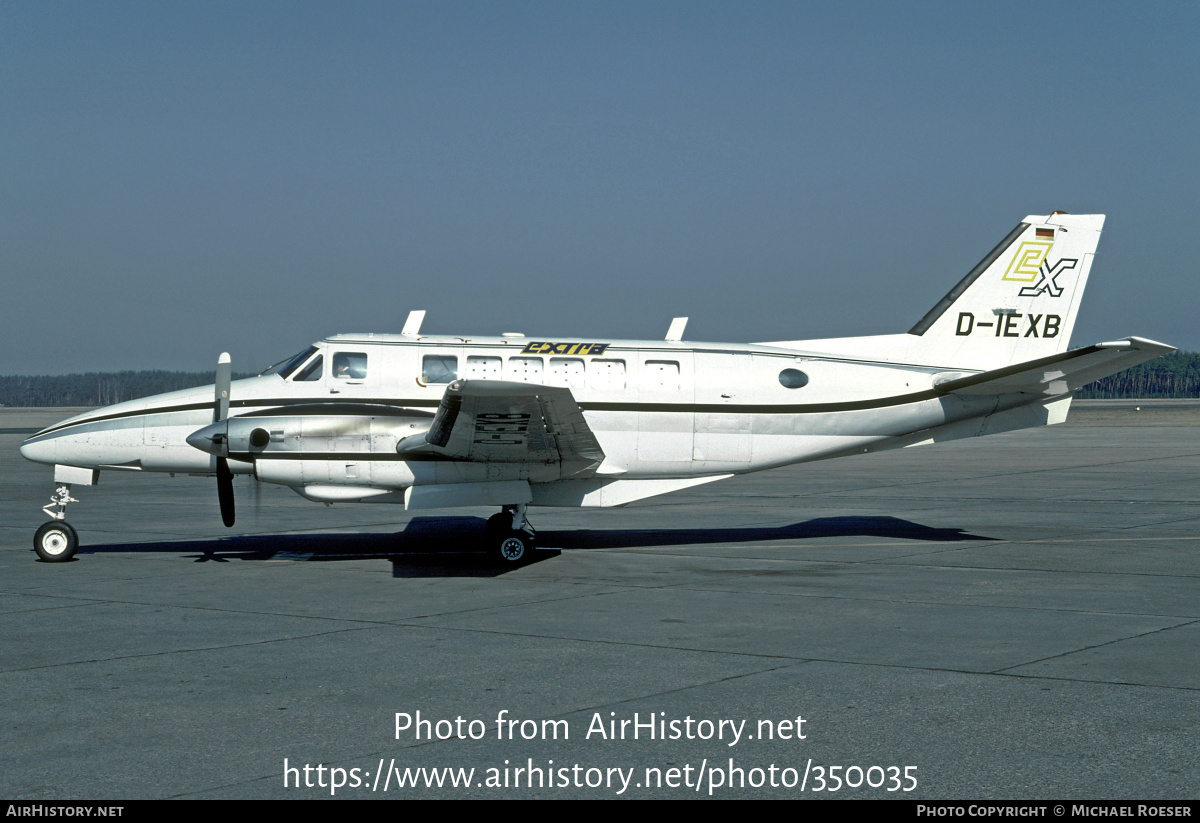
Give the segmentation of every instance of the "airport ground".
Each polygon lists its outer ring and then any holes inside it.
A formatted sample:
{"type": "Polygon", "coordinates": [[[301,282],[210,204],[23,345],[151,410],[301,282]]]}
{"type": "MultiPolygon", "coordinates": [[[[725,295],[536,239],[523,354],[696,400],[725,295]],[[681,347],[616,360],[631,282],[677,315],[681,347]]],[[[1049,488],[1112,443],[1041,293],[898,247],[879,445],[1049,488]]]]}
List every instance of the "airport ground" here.
{"type": "Polygon", "coordinates": [[[336,797],[744,797],[990,799],[1196,799],[1200,781],[1200,402],[1078,402],[1067,425],[749,475],[615,510],[534,510],[533,521],[548,552],[521,569],[500,570],[475,551],[487,510],[414,517],[393,506],[312,504],[286,490],[238,479],[238,523],[222,528],[213,480],[107,473],[67,511],[82,540],[76,560],[56,565],[37,561],[31,542],[52,488],[50,469],[23,461],[16,448],[28,431],[61,419],[70,411],[0,409],[0,701],[6,708],[0,740],[0,796],[24,799],[321,798],[342,778],[336,797]],[[447,768],[475,769],[467,787],[397,787],[397,781],[447,768]],[[396,731],[418,712],[423,720],[456,720],[466,739],[417,740],[415,725],[396,731]],[[608,736],[635,717],[665,722],[654,739],[608,736]]]}

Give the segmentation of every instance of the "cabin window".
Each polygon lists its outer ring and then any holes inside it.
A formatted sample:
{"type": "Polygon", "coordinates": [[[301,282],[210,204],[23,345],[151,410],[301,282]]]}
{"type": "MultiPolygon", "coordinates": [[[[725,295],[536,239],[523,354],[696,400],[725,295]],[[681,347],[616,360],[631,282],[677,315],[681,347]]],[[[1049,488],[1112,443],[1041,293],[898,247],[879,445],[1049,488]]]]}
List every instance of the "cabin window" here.
{"type": "Polygon", "coordinates": [[[584,360],[576,358],[551,358],[549,362],[549,385],[564,386],[574,389],[584,389],[586,382],[584,360]]]}
{"type": "Polygon", "coordinates": [[[513,357],[508,359],[506,371],[506,379],[523,382],[542,382],[543,366],[543,358],[531,358],[513,357]]]}
{"type": "Polygon", "coordinates": [[[642,388],[657,391],[677,391],[680,386],[680,369],[678,361],[671,361],[647,360],[642,371],[642,388]]]}
{"type": "Polygon", "coordinates": [[[339,352],[333,356],[333,377],[340,379],[365,379],[367,375],[367,354],[357,352],[339,352]]]}
{"type": "Polygon", "coordinates": [[[470,356],[466,358],[465,376],[469,378],[499,380],[502,376],[502,360],[498,357],[470,356]]]}
{"type": "Polygon", "coordinates": [[[808,376],[803,372],[796,369],[789,368],[780,372],[779,377],[779,381],[785,388],[792,389],[800,388],[806,385],[809,381],[808,376]]]}
{"type": "Polygon", "coordinates": [[[312,382],[321,380],[323,370],[322,366],[323,356],[319,355],[297,374],[293,381],[298,382],[312,382]]]}
{"type": "Polygon", "coordinates": [[[593,359],[588,361],[589,383],[592,389],[600,391],[613,391],[626,389],[626,364],[624,360],[610,359],[593,359]]]}
{"type": "Polygon", "coordinates": [[[422,382],[426,384],[445,384],[454,381],[457,377],[457,357],[452,355],[425,355],[422,362],[422,382]]]}

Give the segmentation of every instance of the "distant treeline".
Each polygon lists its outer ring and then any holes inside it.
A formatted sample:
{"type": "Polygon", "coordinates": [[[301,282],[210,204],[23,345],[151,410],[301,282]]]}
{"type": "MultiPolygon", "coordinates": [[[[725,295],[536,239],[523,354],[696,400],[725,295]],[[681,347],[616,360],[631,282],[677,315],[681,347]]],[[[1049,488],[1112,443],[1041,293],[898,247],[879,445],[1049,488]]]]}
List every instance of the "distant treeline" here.
{"type": "MultiPolygon", "coordinates": [[[[0,376],[0,405],[13,407],[72,406],[103,406],[166,392],[213,384],[214,372],[126,371],[125,372],[76,374],[56,376],[0,376]]],[[[235,374],[234,378],[252,376],[248,374],[235,374]]]]}
{"type": "Polygon", "coordinates": [[[1077,396],[1086,399],[1132,398],[1200,398],[1200,353],[1179,351],[1147,362],[1094,382],[1078,392],[1077,396]]]}
{"type": "MultiPolygon", "coordinates": [[[[0,406],[102,406],[165,392],[213,384],[213,372],[128,371],[112,373],[93,373],[56,376],[0,376],[0,406]]],[[[1087,399],[1132,398],[1200,398],[1200,353],[1177,352],[1150,361],[1093,383],[1078,392],[1078,397],[1087,399]]],[[[234,374],[235,378],[252,376],[248,374],[234,374]]]]}

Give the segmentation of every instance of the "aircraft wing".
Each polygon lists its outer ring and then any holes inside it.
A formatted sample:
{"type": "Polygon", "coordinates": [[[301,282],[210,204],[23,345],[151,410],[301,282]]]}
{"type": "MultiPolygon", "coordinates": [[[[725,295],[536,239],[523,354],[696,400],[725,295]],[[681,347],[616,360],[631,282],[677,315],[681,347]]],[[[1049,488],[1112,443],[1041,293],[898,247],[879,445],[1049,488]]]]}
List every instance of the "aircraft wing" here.
{"type": "Polygon", "coordinates": [[[1065,394],[1096,380],[1173,351],[1174,347],[1137,337],[1131,337],[1122,340],[1103,343],[976,374],[953,373],[935,379],[935,389],[941,393],[965,395],[990,395],[1014,393],[1032,393],[1052,396],[1065,394]]]}
{"type": "Polygon", "coordinates": [[[397,446],[399,454],[434,455],[443,459],[496,463],[561,463],[561,477],[585,477],[592,474],[606,457],[568,388],[507,381],[457,380],[448,385],[428,432],[404,438],[397,446]]]}

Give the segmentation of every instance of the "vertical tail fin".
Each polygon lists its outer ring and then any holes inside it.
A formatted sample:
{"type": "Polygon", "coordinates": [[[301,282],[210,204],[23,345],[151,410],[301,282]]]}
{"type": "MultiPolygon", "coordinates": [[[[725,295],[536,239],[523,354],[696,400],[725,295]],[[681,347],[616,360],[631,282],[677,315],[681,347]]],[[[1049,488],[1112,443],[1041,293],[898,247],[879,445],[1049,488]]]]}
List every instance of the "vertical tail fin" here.
{"type": "Polygon", "coordinates": [[[1028,216],[908,333],[921,338],[921,348],[936,352],[939,360],[969,368],[990,369],[1060,353],[1066,350],[1103,225],[1105,215],[1072,215],[1057,212],[1048,216],[1028,216]]]}

